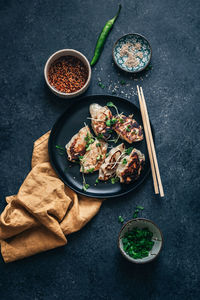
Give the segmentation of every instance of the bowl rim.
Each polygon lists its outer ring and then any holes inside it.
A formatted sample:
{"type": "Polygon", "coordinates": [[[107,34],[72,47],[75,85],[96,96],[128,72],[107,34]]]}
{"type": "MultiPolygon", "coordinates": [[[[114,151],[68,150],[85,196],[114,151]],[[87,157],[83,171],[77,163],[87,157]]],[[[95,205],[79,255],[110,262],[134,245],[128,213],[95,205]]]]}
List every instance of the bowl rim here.
{"type": "Polygon", "coordinates": [[[118,67],[125,72],[132,73],[132,74],[141,72],[142,71],[147,68],[147,67],[150,63],[152,56],[152,48],[150,44],[150,43],[146,37],[138,33],[129,33],[125,34],[118,38],[116,42],[114,44],[112,50],[112,56],[115,63],[117,67],[118,67]],[[145,40],[146,40],[149,45],[150,49],[150,57],[148,63],[142,68],[138,70],[134,71],[126,70],[124,69],[120,66],[118,64],[115,58],[114,54],[114,50],[116,46],[120,39],[124,37],[125,37],[131,35],[137,35],[141,37],[145,40]]]}
{"type": "MultiPolygon", "coordinates": [[[[69,97],[77,94],[78,95],[89,85],[91,78],[91,67],[89,62],[85,55],[78,51],[74,49],[69,49],[62,49],[55,52],[48,58],[45,64],[44,70],[44,74],[45,80],[49,88],[53,90],[54,92],[66,97],[69,96],[69,97]],[[54,56],[60,53],[61,54],[63,53],[63,56],[71,55],[69,54],[64,54],[66,51],[70,51],[74,53],[75,54],[78,54],[83,58],[84,62],[83,62],[86,66],[88,69],[88,77],[86,82],[83,87],[75,92],[71,93],[67,93],[61,92],[52,86],[50,85],[47,74],[47,69],[50,64],[51,64],[50,62],[54,56]]],[[[74,56],[78,58],[76,55],[74,55],[74,56]]]]}
{"type": "Polygon", "coordinates": [[[163,247],[163,243],[164,241],[162,232],[156,223],[155,224],[152,220],[145,218],[134,218],[136,219],[131,219],[124,224],[121,229],[118,235],[118,246],[121,253],[126,259],[133,263],[139,264],[143,264],[151,262],[156,259],[159,255],[163,247]],[[160,233],[161,237],[161,245],[160,249],[156,255],[152,257],[152,259],[144,261],[140,260],[140,261],[135,260],[132,258],[128,256],[128,254],[125,255],[120,246],[120,236],[123,230],[128,224],[133,222],[134,221],[144,221],[148,222],[152,224],[157,228],[160,233]]]}

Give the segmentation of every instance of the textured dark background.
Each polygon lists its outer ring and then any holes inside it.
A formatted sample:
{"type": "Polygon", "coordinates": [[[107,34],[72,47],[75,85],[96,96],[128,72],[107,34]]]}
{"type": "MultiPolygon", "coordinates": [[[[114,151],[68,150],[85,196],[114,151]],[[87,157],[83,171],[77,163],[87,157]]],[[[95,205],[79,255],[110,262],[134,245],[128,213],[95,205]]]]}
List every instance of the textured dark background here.
{"type": "MultiPolygon", "coordinates": [[[[198,199],[199,183],[199,144],[198,131],[200,123],[199,118],[199,33],[200,25],[198,19],[200,12],[199,0],[153,0],[127,1],[123,0],[121,13],[106,43],[101,59],[93,70],[91,85],[86,94],[111,94],[115,92],[138,105],[136,94],[136,83],[142,84],[146,96],[151,119],[155,129],[156,148],[165,192],[165,199],[157,199],[154,195],[151,176],[139,190],[122,198],[109,200],[104,203],[98,215],[81,231],[68,237],[69,245],[27,259],[6,265],[0,260],[0,299],[7,299],[49,299],[146,299],[199,299],[199,258],[200,250],[199,237],[200,219],[198,199]],[[142,205],[146,209],[139,215],[151,219],[159,225],[164,234],[164,248],[158,260],[150,264],[139,266],[128,263],[120,254],[117,247],[117,237],[121,226],[118,222],[118,216],[122,215],[126,220],[130,219],[136,205],[142,205]],[[123,74],[113,65],[111,52],[114,42],[124,33],[138,32],[146,36],[152,45],[153,53],[152,63],[153,69],[136,77],[123,74]],[[105,90],[98,86],[98,79],[105,85],[105,90]],[[123,78],[126,82],[126,87],[118,84],[123,78]]],[[[55,121],[71,101],[60,100],[49,92],[44,82],[43,69],[47,58],[55,51],[64,48],[73,48],[83,52],[90,60],[99,33],[106,21],[112,17],[117,10],[117,1],[52,0],[28,1],[0,0],[0,6],[0,69],[0,95],[1,99],[0,148],[1,153],[0,164],[1,212],[5,206],[5,196],[15,194],[29,171],[33,141],[51,128],[55,121]]]]}

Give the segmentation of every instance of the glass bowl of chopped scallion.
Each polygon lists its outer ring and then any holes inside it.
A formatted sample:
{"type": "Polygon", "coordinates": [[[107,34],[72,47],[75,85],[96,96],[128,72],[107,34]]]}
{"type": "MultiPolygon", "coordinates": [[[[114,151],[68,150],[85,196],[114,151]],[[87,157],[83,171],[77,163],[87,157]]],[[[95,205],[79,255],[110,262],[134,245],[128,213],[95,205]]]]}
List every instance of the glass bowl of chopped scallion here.
{"type": "Polygon", "coordinates": [[[162,233],[156,224],[150,220],[142,218],[137,218],[129,221],[123,226],[119,234],[118,243],[119,248],[123,256],[130,261],[134,263],[146,263],[151,261],[155,259],[161,251],[163,242],[163,238],[162,233]]]}

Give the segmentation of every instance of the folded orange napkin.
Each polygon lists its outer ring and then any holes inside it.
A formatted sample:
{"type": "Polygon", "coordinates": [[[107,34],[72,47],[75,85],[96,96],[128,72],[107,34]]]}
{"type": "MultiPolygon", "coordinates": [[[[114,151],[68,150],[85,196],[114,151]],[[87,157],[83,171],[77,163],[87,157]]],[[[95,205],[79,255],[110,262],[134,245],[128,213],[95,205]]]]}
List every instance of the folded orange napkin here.
{"type": "Polygon", "coordinates": [[[5,262],[10,262],[30,256],[37,253],[65,245],[67,242],[66,235],[79,230],[98,212],[102,204],[102,200],[87,197],[79,195],[66,186],[58,177],[52,168],[49,161],[48,150],[48,145],[49,131],[35,142],[32,158],[32,169],[21,186],[17,195],[11,196],[6,198],[7,204],[0,217],[0,234],[1,252],[5,262]]]}

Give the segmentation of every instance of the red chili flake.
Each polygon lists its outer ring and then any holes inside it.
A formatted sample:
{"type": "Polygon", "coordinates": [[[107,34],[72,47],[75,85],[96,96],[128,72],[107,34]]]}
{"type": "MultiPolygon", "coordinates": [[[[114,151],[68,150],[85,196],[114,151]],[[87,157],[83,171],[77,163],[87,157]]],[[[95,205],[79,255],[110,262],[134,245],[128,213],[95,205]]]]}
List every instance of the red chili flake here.
{"type": "Polygon", "coordinates": [[[85,84],[87,80],[88,76],[88,70],[87,68],[81,60],[76,57],[72,56],[63,56],[58,59],[52,63],[49,70],[48,79],[51,86],[52,86],[61,92],[66,93],[72,93],[77,91],[81,89],[85,84]]]}

